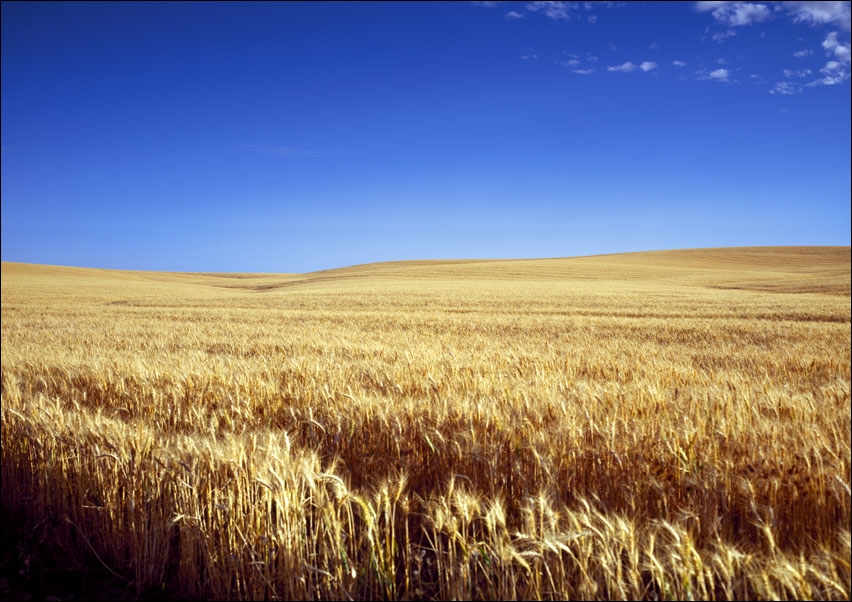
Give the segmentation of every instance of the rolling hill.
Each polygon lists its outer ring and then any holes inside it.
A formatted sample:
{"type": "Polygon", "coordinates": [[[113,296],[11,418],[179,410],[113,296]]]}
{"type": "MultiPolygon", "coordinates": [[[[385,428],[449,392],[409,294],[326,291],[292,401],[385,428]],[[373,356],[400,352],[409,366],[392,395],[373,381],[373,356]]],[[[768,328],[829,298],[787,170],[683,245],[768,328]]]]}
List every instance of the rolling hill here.
{"type": "Polygon", "coordinates": [[[746,247],[653,251],[551,259],[419,260],[363,264],[302,274],[236,273],[188,273],[97,269],[2,262],[3,285],[25,282],[32,285],[75,281],[79,284],[96,287],[151,288],[179,286],[186,289],[223,289],[261,293],[322,289],[339,290],[425,280],[463,283],[467,284],[501,281],[521,283],[574,283],[601,281],[694,286],[723,289],[737,289],[784,293],[809,293],[850,296],[850,247],[746,247]]]}

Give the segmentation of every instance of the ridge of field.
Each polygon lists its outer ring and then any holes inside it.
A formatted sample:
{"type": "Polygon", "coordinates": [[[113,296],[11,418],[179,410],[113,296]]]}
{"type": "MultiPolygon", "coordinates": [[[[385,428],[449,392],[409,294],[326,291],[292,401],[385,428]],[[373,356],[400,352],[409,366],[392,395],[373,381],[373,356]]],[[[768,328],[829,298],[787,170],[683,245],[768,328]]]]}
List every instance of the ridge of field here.
{"type": "Polygon", "coordinates": [[[550,259],[421,260],[367,264],[305,274],[303,278],[255,286],[250,282],[240,286],[267,290],[278,287],[304,287],[348,279],[392,279],[475,280],[582,281],[586,280],[639,281],[652,281],[723,288],[734,288],[788,292],[814,292],[843,295],[850,295],[850,247],[741,247],[639,252],[550,259]]]}
{"type": "Polygon", "coordinates": [[[783,293],[815,293],[850,296],[850,247],[742,247],[651,251],[563,258],[525,259],[412,260],[364,264],[300,274],[292,273],[199,273],[115,270],[3,262],[2,278],[26,278],[34,283],[39,279],[74,278],[81,284],[104,285],[111,281],[124,286],[142,284],[150,288],[153,284],[197,286],[263,292],[280,289],[351,288],[354,283],[364,284],[419,279],[472,282],[510,280],[544,282],[603,280],[636,282],[645,281],[726,289],[744,289],[783,293]]]}
{"type": "Polygon", "coordinates": [[[149,286],[159,284],[176,285],[228,286],[230,282],[249,280],[254,282],[274,279],[275,283],[289,278],[298,279],[303,276],[299,274],[237,273],[179,272],[140,270],[126,270],[52,265],[16,262],[2,262],[2,278],[25,278],[34,283],[39,280],[60,279],[74,279],[82,284],[101,284],[111,281],[125,285],[142,284],[149,286]]]}

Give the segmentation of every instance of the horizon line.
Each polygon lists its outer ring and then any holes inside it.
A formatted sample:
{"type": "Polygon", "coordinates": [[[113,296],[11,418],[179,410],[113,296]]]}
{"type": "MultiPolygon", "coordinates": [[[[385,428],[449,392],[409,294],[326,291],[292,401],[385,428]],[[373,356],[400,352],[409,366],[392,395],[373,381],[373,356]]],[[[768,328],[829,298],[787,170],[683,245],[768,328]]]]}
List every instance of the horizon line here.
{"type": "Polygon", "coordinates": [[[774,249],[849,249],[852,254],[852,245],[737,245],[733,246],[664,248],[579,255],[540,257],[488,258],[399,259],[350,264],[304,272],[271,271],[222,271],[200,270],[191,271],[129,268],[111,268],[83,265],[74,265],[4,260],[0,261],[4,265],[9,264],[28,265],[57,268],[85,269],[118,272],[144,272],[170,274],[189,274],[204,275],[227,274],[296,275],[307,275],[365,266],[411,263],[475,263],[500,262],[544,261],[588,258],[666,252],[706,251],[711,250],[774,249]]]}

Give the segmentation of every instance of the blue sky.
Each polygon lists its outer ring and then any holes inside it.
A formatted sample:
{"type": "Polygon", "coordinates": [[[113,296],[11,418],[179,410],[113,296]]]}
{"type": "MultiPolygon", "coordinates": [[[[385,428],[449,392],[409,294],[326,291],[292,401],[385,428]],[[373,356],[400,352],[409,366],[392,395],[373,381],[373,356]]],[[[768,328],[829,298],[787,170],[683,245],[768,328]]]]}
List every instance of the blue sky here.
{"type": "Polygon", "coordinates": [[[757,245],[850,245],[850,4],[845,2],[569,3],[565,2],[345,3],[2,3],[2,260],[128,269],[299,272],[377,261],[436,258],[556,257],[669,248],[757,245]]]}

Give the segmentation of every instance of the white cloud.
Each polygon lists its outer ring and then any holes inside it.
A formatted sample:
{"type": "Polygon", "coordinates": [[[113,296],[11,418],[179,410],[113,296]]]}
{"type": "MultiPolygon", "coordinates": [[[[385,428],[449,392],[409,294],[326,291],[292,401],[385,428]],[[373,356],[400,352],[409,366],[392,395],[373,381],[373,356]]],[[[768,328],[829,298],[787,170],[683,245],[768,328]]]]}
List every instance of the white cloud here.
{"type": "Polygon", "coordinates": [[[819,79],[813,81],[806,85],[812,87],[820,85],[836,85],[848,80],[850,76],[849,72],[845,70],[827,71],[821,68],[821,72],[825,72],[825,76],[819,79]]]}
{"type": "Polygon", "coordinates": [[[650,49],[655,50],[659,49],[659,45],[655,42],[652,42],[649,46],[650,49]]]}
{"type": "MultiPolygon", "coordinates": [[[[839,42],[837,31],[829,32],[821,44],[829,60],[825,64],[820,70],[821,77],[805,84],[790,81],[778,82],[770,90],[770,94],[790,95],[800,93],[807,87],[826,86],[833,86],[844,82],[850,79],[850,42],[839,42]]],[[[835,3],[815,2],[814,5],[826,5],[821,7],[817,6],[805,7],[800,3],[785,3],[795,5],[795,9],[800,11],[797,22],[804,21],[814,24],[831,22],[833,16],[841,13],[835,3]]],[[[813,70],[806,69],[783,69],[783,74],[789,80],[810,78],[813,74],[813,70]]],[[[802,50],[793,53],[794,57],[801,59],[814,53],[809,50],[802,50]]]]}
{"type": "Polygon", "coordinates": [[[497,6],[499,2],[495,1],[473,1],[470,3],[476,6],[488,8],[493,8],[497,6]]]}
{"type": "Polygon", "coordinates": [[[695,74],[696,78],[700,80],[713,80],[727,83],[731,83],[729,69],[721,68],[709,72],[705,69],[699,69],[695,74]]]}
{"type": "Polygon", "coordinates": [[[550,19],[560,21],[567,21],[571,20],[572,16],[582,21],[583,20],[593,24],[598,21],[598,16],[594,14],[589,14],[592,10],[602,6],[608,9],[621,4],[613,2],[585,2],[585,3],[562,1],[530,1],[525,3],[524,7],[527,11],[541,14],[550,19]]]}
{"type": "Polygon", "coordinates": [[[812,25],[833,24],[838,25],[848,31],[850,30],[850,2],[836,1],[793,1],[782,3],[791,15],[795,23],[807,23],[812,25]]]}
{"type": "Polygon", "coordinates": [[[594,73],[595,69],[576,69],[572,70],[573,73],[583,75],[588,75],[594,73]]]}
{"type": "Polygon", "coordinates": [[[570,20],[571,16],[570,11],[579,7],[578,5],[570,2],[556,1],[551,2],[545,1],[535,1],[526,3],[526,9],[532,12],[541,12],[547,17],[554,20],[570,20]]]}
{"type": "Polygon", "coordinates": [[[810,87],[813,87],[819,85],[836,85],[848,80],[849,78],[849,74],[845,72],[836,73],[834,74],[828,75],[807,85],[810,87]]]}
{"type": "Polygon", "coordinates": [[[657,68],[657,63],[652,61],[645,61],[638,65],[630,61],[628,61],[620,65],[606,67],[608,72],[618,72],[629,73],[638,69],[644,72],[647,72],[657,68]]]}
{"type": "Polygon", "coordinates": [[[671,62],[671,64],[676,67],[682,67],[686,66],[686,62],[678,60],[676,60],[671,62]]]}
{"type": "Polygon", "coordinates": [[[530,52],[525,54],[520,57],[523,60],[529,60],[536,59],[539,57],[534,52],[530,52]]]}
{"type": "Polygon", "coordinates": [[[834,49],[835,55],[838,58],[842,61],[849,63],[850,61],[850,47],[849,43],[844,45],[839,45],[834,49]]]}
{"type": "Polygon", "coordinates": [[[779,82],[774,85],[772,89],[769,90],[770,94],[791,95],[801,92],[801,87],[797,84],[789,82],[779,82]]]}
{"type": "Polygon", "coordinates": [[[809,87],[813,87],[821,85],[836,85],[841,83],[850,79],[849,65],[839,61],[827,61],[825,66],[819,70],[824,76],[805,85],[809,87]]]}
{"type": "Polygon", "coordinates": [[[723,23],[731,27],[741,26],[764,21],[770,17],[771,12],[766,4],[749,2],[697,2],[695,8],[700,12],[712,11],[713,16],[718,22],[723,23]]]}
{"type": "Polygon", "coordinates": [[[632,72],[638,67],[633,63],[629,61],[617,66],[608,66],[606,71],[615,72],[632,72]]]}
{"type": "Polygon", "coordinates": [[[524,15],[515,11],[511,11],[507,13],[506,12],[505,18],[508,19],[520,19],[524,17],[524,15]]]}
{"type": "Polygon", "coordinates": [[[806,23],[810,25],[821,25],[832,24],[850,31],[850,3],[841,1],[789,1],[772,3],[772,9],[764,2],[720,1],[695,2],[695,9],[699,12],[711,12],[716,21],[731,27],[741,26],[764,21],[776,14],[785,14],[795,23],[806,23]]]}
{"type": "Polygon", "coordinates": [[[822,43],[823,48],[830,51],[831,50],[838,45],[837,38],[837,32],[830,32],[822,43]]]}
{"type": "Polygon", "coordinates": [[[825,49],[828,55],[833,54],[838,59],[843,62],[850,62],[850,43],[840,43],[837,39],[837,32],[830,32],[822,43],[823,48],[825,49]]]}
{"type": "Polygon", "coordinates": [[[722,43],[726,38],[733,37],[737,35],[734,30],[728,30],[724,32],[718,32],[712,35],[711,38],[718,43],[722,43]]]}
{"type": "Polygon", "coordinates": [[[575,67],[580,65],[581,63],[582,62],[575,58],[562,62],[563,66],[570,67],[575,67]]]}
{"type": "Polygon", "coordinates": [[[838,41],[838,36],[837,32],[830,32],[822,43],[828,57],[832,57],[838,60],[829,60],[820,71],[824,76],[807,84],[810,87],[821,85],[835,85],[844,82],[850,78],[849,66],[850,62],[850,42],[843,43],[838,41]]]}
{"type": "Polygon", "coordinates": [[[783,73],[788,79],[794,77],[803,78],[808,76],[812,74],[812,69],[802,69],[796,70],[788,69],[784,69],[783,73]]]}

